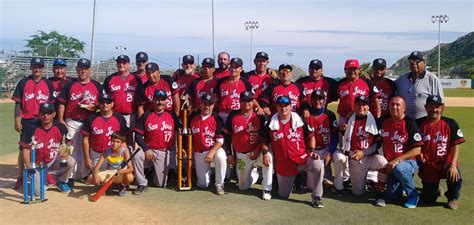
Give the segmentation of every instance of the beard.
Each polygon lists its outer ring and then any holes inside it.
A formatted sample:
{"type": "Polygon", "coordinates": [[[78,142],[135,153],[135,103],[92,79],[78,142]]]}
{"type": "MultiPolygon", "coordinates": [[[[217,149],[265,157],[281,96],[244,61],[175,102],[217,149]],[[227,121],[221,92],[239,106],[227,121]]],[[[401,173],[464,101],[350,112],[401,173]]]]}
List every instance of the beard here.
{"type": "Polygon", "coordinates": [[[184,72],[186,75],[190,75],[195,71],[192,69],[186,69],[188,70],[184,70],[184,72]]]}

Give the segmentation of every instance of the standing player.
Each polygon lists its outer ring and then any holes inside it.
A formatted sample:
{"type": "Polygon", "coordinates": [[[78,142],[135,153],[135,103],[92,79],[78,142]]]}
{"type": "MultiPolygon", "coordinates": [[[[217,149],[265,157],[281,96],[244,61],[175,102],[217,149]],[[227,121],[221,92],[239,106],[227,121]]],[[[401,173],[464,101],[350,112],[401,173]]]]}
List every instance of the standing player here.
{"type": "MultiPolygon", "coordinates": [[[[64,136],[67,135],[67,129],[64,124],[62,124],[54,120],[56,114],[54,105],[49,103],[41,103],[39,110],[39,115],[40,121],[35,123],[33,129],[24,130],[22,134],[20,142],[19,142],[24,163],[28,168],[31,160],[35,161],[37,165],[43,164],[45,168],[45,174],[51,171],[55,171],[59,181],[57,185],[62,193],[69,193],[71,190],[67,183],[69,175],[73,172],[74,166],[76,162],[73,158],[68,155],[62,155],[59,151],[59,147],[64,136]],[[36,152],[36,159],[31,159],[31,148],[32,136],[37,143],[35,150],[36,152]],[[63,160],[67,160],[65,164],[62,163],[63,160]]],[[[35,195],[39,197],[40,187],[40,173],[37,172],[34,174],[35,178],[35,195]]]]}
{"type": "Polygon", "coordinates": [[[252,91],[255,95],[254,96],[255,101],[254,102],[254,108],[255,106],[259,115],[263,115],[263,110],[259,103],[261,100],[262,95],[270,85],[274,81],[271,75],[267,73],[267,69],[269,62],[269,58],[267,53],[263,52],[258,52],[254,59],[255,69],[247,73],[244,77],[248,79],[252,86],[252,91]]]}
{"type": "MultiPolygon", "coordinates": [[[[38,120],[40,104],[48,102],[51,103],[54,101],[53,91],[53,86],[51,82],[42,76],[44,68],[44,63],[43,58],[32,58],[30,63],[31,75],[20,80],[15,89],[12,99],[15,103],[14,114],[14,126],[16,131],[21,134],[25,131],[35,129],[35,124],[38,120]]],[[[19,154],[18,159],[19,173],[17,181],[14,187],[16,189],[22,186],[23,163],[22,158],[19,154]]]]}
{"type": "Polygon", "coordinates": [[[83,140],[82,135],[80,132],[82,125],[89,115],[93,114],[97,108],[99,94],[102,94],[102,86],[96,81],[91,79],[90,77],[92,69],[90,60],[86,59],[79,59],[77,63],[76,69],[78,76],[77,80],[66,84],[58,99],[59,103],[58,112],[58,116],[59,122],[67,125],[69,134],[72,138],[74,150],[73,152],[73,156],[77,163],[77,168],[75,176],[76,181],[82,178],[86,181],[88,174],[88,170],[91,169],[90,163],[85,161],[82,149],[83,149],[83,140]]]}
{"type": "Polygon", "coordinates": [[[146,165],[153,164],[155,173],[154,182],[158,187],[167,187],[168,172],[170,165],[170,153],[175,142],[175,135],[179,127],[179,120],[176,114],[165,110],[168,97],[166,91],[161,89],[155,91],[153,99],[154,107],[152,111],[146,111],[144,115],[140,118],[134,130],[136,134],[136,141],[143,151],[138,152],[136,156],[132,159],[135,170],[138,187],[132,194],[139,195],[148,190],[148,181],[145,177],[144,169],[146,165]]]}
{"type": "Polygon", "coordinates": [[[68,76],[67,75],[67,67],[66,60],[58,58],[54,60],[53,65],[52,72],[53,70],[53,77],[48,78],[52,83],[53,84],[53,88],[54,90],[53,95],[56,99],[60,94],[65,84],[72,80],[76,79],[68,76]]]}
{"type": "MultiPolygon", "coordinates": [[[[323,103],[325,108],[330,102],[337,101],[338,98],[337,93],[337,83],[334,79],[324,76],[323,75],[323,65],[321,61],[317,59],[310,60],[308,71],[309,75],[301,78],[295,82],[303,86],[303,91],[306,96],[311,96],[312,93],[318,89],[323,91],[325,96],[326,96],[323,103]]],[[[310,114],[309,107],[315,107],[312,105],[312,101],[308,101],[308,105],[302,106],[303,110],[303,115],[306,119],[310,114]]]]}
{"type": "MultiPolygon", "coordinates": [[[[381,122],[380,129],[380,134],[382,138],[382,146],[384,156],[388,162],[384,169],[379,171],[378,190],[379,192],[383,190],[385,179],[387,183],[387,197],[394,199],[400,199],[402,196],[402,189],[407,195],[407,199],[404,206],[408,208],[414,208],[417,206],[419,195],[415,188],[413,176],[418,169],[418,165],[414,158],[420,153],[423,142],[417,126],[414,120],[405,115],[406,107],[406,103],[402,97],[396,96],[389,101],[389,108],[390,116],[381,122]]],[[[385,202],[381,193],[377,195],[376,206],[385,206],[385,202]]]]}
{"type": "Polygon", "coordinates": [[[385,77],[384,77],[387,70],[386,63],[386,59],[378,58],[373,61],[372,66],[372,73],[371,80],[372,84],[376,87],[380,94],[380,111],[381,115],[377,115],[377,112],[371,109],[372,114],[377,118],[384,116],[389,115],[388,105],[390,100],[395,94],[397,88],[395,82],[385,77]]]}
{"type": "Polygon", "coordinates": [[[302,86],[300,84],[292,82],[292,66],[288,64],[281,64],[279,67],[279,78],[278,83],[269,87],[264,94],[261,99],[260,105],[262,106],[266,116],[271,116],[276,112],[276,108],[277,104],[276,102],[277,98],[284,95],[289,97],[291,100],[292,111],[298,112],[300,105],[306,101],[302,86]]]}
{"type": "Polygon", "coordinates": [[[139,103],[137,115],[138,119],[146,111],[150,111],[154,108],[154,104],[153,100],[154,98],[154,94],[156,90],[163,90],[167,92],[168,99],[164,108],[169,111],[173,111],[177,114],[179,114],[180,106],[180,102],[177,83],[169,76],[161,76],[160,73],[158,64],[151,62],[146,67],[146,74],[149,80],[141,87],[144,87],[140,90],[139,103]]]}
{"type": "Polygon", "coordinates": [[[199,74],[195,72],[195,68],[196,64],[195,65],[194,57],[191,55],[184,55],[182,61],[182,69],[177,70],[173,75],[174,80],[175,80],[178,85],[179,95],[180,97],[187,93],[188,88],[189,90],[189,85],[191,84],[193,80],[197,79],[201,76],[199,74]]]}
{"type": "Polygon", "coordinates": [[[124,135],[128,135],[128,129],[124,117],[120,114],[113,112],[112,107],[113,109],[114,104],[113,100],[109,94],[104,93],[100,93],[98,103],[100,111],[98,114],[91,114],[84,123],[80,132],[82,134],[83,154],[86,168],[92,170],[100,158],[100,155],[109,148],[111,148],[111,135],[115,132],[119,132],[124,135]]]}
{"type": "Polygon", "coordinates": [[[448,207],[451,209],[457,209],[460,195],[462,180],[459,168],[458,158],[459,154],[459,144],[465,142],[463,134],[456,121],[450,118],[442,116],[444,109],[444,104],[440,96],[431,96],[427,98],[425,108],[427,113],[426,117],[420,118],[417,122],[420,126],[420,132],[421,132],[425,143],[421,150],[420,159],[421,165],[419,174],[422,180],[423,187],[422,192],[422,199],[428,203],[433,203],[437,200],[440,179],[446,178],[448,190],[444,194],[448,200],[448,207]]]}
{"type": "Polygon", "coordinates": [[[202,60],[201,69],[201,77],[193,81],[189,87],[188,92],[192,109],[195,110],[199,109],[201,105],[201,99],[204,94],[212,94],[214,89],[218,83],[218,79],[213,76],[215,68],[215,63],[214,59],[210,58],[206,58],[202,60]]]}
{"type": "Polygon", "coordinates": [[[240,58],[232,58],[230,67],[231,75],[225,78],[219,80],[219,81],[214,89],[214,93],[218,99],[218,109],[219,115],[223,121],[226,121],[229,114],[232,110],[240,110],[240,94],[246,91],[251,91],[251,85],[245,78],[241,78],[241,74],[242,70],[243,62],[240,58]]]}
{"type": "Polygon", "coordinates": [[[143,85],[148,79],[148,78],[146,74],[146,67],[148,63],[148,57],[147,53],[143,52],[138,52],[136,55],[135,60],[136,58],[136,63],[137,71],[133,72],[134,75],[140,78],[140,79],[143,85]]]}
{"type": "Polygon", "coordinates": [[[292,112],[291,97],[283,95],[278,97],[276,101],[277,105],[277,113],[273,115],[271,119],[260,133],[263,140],[262,147],[262,154],[268,154],[269,148],[269,144],[271,144],[274,158],[274,167],[277,175],[279,191],[280,196],[285,199],[289,197],[291,193],[295,177],[300,171],[306,171],[308,176],[312,176],[313,182],[310,186],[312,190],[312,206],[316,208],[323,208],[324,206],[321,200],[322,199],[323,189],[324,166],[317,153],[314,152],[315,142],[315,137],[310,133],[306,124],[297,113],[292,112]]]}
{"type": "Polygon", "coordinates": [[[261,154],[259,135],[259,131],[265,124],[265,117],[257,115],[253,108],[253,95],[250,91],[246,91],[240,94],[240,110],[232,111],[228,118],[224,128],[225,138],[224,142],[226,146],[228,161],[231,164],[235,164],[235,159],[232,153],[232,149],[236,152],[238,184],[239,190],[248,190],[251,186],[257,182],[259,175],[256,167],[258,163],[262,168],[263,178],[262,185],[263,193],[262,198],[265,200],[271,200],[273,162],[271,153],[261,154]]]}
{"type": "Polygon", "coordinates": [[[213,112],[216,99],[212,94],[204,93],[200,100],[200,110],[194,113],[190,117],[190,125],[192,140],[193,152],[195,153],[195,157],[197,181],[197,187],[206,188],[210,185],[210,163],[215,162],[215,179],[216,193],[219,195],[224,195],[224,181],[227,167],[226,154],[222,147],[224,140],[222,133],[223,122],[221,118],[213,112]]]}
{"type": "Polygon", "coordinates": [[[137,109],[138,103],[137,99],[142,86],[140,78],[134,75],[129,72],[130,66],[130,60],[128,56],[124,55],[119,55],[116,60],[116,64],[118,72],[110,75],[104,80],[103,87],[105,92],[111,94],[114,101],[114,106],[113,111],[122,114],[125,118],[127,122],[128,127],[132,128],[135,122],[135,113],[137,109]]]}
{"type": "Polygon", "coordinates": [[[219,67],[215,69],[214,73],[214,77],[218,78],[216,79],[221,79],[226,78],[232,75],[232,72],[230,68],[230,63],[231,65],[230,59],[230,55],[226,52],[222,52],[218,54],[218,65],[219,67]]]}

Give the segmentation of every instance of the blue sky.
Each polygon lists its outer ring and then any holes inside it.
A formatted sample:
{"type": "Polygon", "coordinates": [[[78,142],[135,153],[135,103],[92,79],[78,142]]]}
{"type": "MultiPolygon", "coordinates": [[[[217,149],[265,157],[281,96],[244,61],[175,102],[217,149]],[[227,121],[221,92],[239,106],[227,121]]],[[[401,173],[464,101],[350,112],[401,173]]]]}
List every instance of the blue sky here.
{"type": "MultiPolygon", "coordinates": [[[[271,1],[255,0],[214,0],[215,28],[215,52],[226,51],[233,56],[243,58],[245,69],[254,68],[250,63],[250,32],[245,30],[244,21],[255,20],[259,22],[259,28],[253,31],[253,53],[264,51],[270,55],[270,66],[274,68],[283,63],[294,63],[306,70],[308,63],[311,59],[317,58],[323,61],[326,76],[339,76],[343,74],[343,64],[346,58],[356,58],[363,62],[369,62],[378,57],[386,58],[389,65],[414,50],[429,50],[437,44],[437,26],[431,22],[431,15],[448,14],[450,18],[449,22],[442,25],[442,42],[452,42],[461,36],[473,31],[474,11],[472,0],[449,1],[435,0],[427,1],[389,0],[384,1],[362,0],[358,1],[302,0],[275,0],[271,1]],[[295,56],[288,57],[286,52],[293,52],[295,56]]],[[[97,0],[95,60],[102,60],[116,56],[122,52],[133,57],[137,51],[146,51],[154,61],[158,62],[162,68],[171,67],[178,67],[179,58],[185,54],[192,54],[201,59],[212,55],[211,12],[211,0],[182,0],[178,1],[166,0],[161,1],[143,0],[97,0]],[[127,50],[117,50],[115,46],[125,46],[127,50]]],[[[75,37],[87,43],[84,57],[89,57],[91,35],[93,0],[0,0],[1,16],[0,50],[11,51],[22,50],[26,39],[38,30],[49,31],[53,30],[75,37]]]]}

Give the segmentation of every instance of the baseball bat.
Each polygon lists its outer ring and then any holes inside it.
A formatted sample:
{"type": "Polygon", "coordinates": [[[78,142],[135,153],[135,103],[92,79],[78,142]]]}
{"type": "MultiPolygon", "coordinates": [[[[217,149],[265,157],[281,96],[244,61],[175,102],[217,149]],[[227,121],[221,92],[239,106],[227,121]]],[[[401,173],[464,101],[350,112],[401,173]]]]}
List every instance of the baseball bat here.
{"type": "Polygon", "coordinates": [[[28,194],[29,190],[28,186],[29,172],[29,171],[26,165],[24,166],[23,175],[23,193],[24,197],[23,202],[25,204],[29,203],[28,198],[28,194]]]}
{"type": "Polygon", "coordinates": [[[126,162],[121,165],[119,169],[117,169],[116,173],[111,177],[107,181],[99,190],[96,194],[91,196],[90,199],[90,201],[94,202],[98,201],[101,196],[107,191],[115,179],[115,178],[118,174],[119,170],[124,168],[138,152],[138,151],[142,151],[140,150],[135,150],[135,151],[126,162]]]}

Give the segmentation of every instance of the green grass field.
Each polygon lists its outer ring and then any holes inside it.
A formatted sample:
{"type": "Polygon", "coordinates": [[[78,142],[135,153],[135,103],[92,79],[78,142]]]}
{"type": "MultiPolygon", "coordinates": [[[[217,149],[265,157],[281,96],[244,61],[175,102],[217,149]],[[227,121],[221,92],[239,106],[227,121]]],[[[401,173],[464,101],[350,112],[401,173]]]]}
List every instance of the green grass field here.
{"type": "MultiPolygon", "coordinates": [[[[378,208],[372,205],[374,196],[370,193],[362,197],[338,197],[326,190],[323,198],[325,209],[314,209],[309,205],[310,193],[292,194],[289,200],[282,200],[277,198],[277,193],[273,193],[274,199],[267,201],[260,200],[261,190],[258,185],[246,192],[238,191],[233,184],[227,184],[225,197],[212,194],[210,190],[197,190],[189,192],[177,192],[171,189],[165,189],[151,188],[150,191],[140,196],[129,195],[117,200],[126,202],[132,207],[152,209],[156,208],[163,217],[163,221],[179,221],[183,223],[201,224],[206,223],[224,224],[233,223],[286,224],[414,224],[472,224],[473,219],[474,177],[474,142],[469,138],[474,136],[474,108],[447,108],[445,114],[457,120],[464,132],[467,142],[461,145],[460,161],[464,184],[461,192],[460,207],[457,211],[444,208],[445,198],[441,197],[436,205],[428,206],[421,204],[415,209],[404,209],[401,202],[390,203],[384,208],[378,208]]],[[[0,104],[0,155],[13,154],[17,151],[18,134],[13,130],[12,116],[13,104],[0,104]]],[[[145,218],[137,218],[137,223],[146,222],[145,218]]],[[[416,175],[417,187],[421,187],[419,179],[416,175]]],[[[446,185],[442,181],[442,186],[446,191],[446,185]]]]}
{"type": "Polygon", "coordinates": [[[472,89],[443,89],[445,97],[474,97],[474,90],[472,89]]]}

